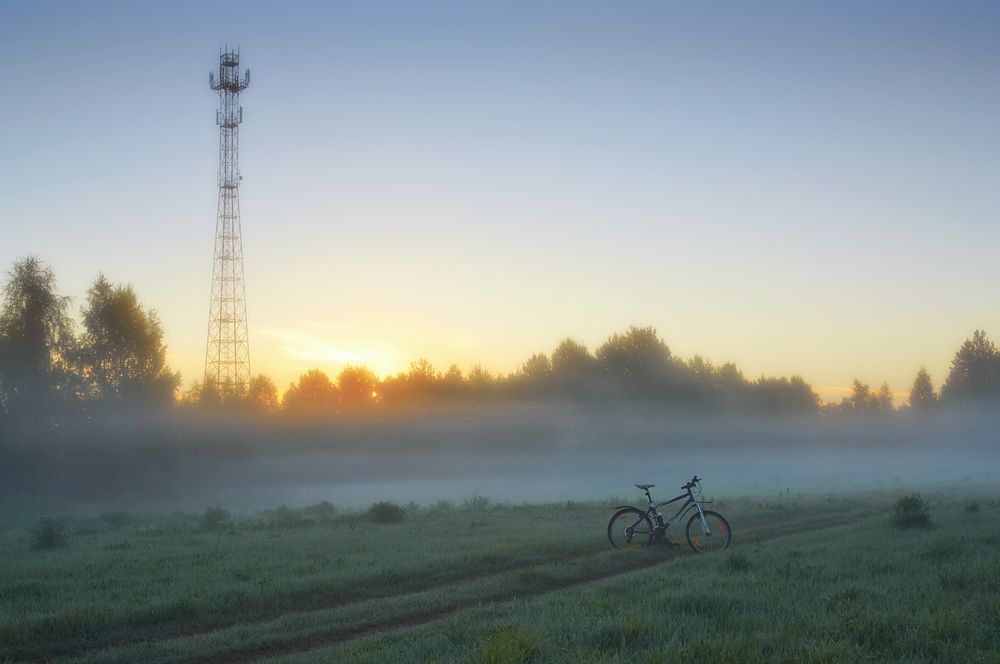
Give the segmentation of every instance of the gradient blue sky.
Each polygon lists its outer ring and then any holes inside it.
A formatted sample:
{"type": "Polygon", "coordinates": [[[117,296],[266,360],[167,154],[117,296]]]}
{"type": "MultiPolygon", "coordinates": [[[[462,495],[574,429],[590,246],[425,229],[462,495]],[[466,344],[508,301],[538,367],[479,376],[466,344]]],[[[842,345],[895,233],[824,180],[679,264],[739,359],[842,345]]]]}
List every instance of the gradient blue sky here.
{"type": "Polygon", "coordinates": [[[202,373],[216,193],[216,100],[206,81],[222,43],[239,44],[252,75],[241,136],[242,205],[253,365],[284,385],[311,365],[335,373],[346,361],[365,362],[381,374],[402,369],[414,358],[511,370],[532,351],[548,351],[567,334],[592,346],[630,323],[655,325],[677,354],[735,361],[750,375],[800,373],[831,399],[855,377],[905,390],[920,363],[940,382],[955,348],[978,326],[1000,336],[1000,260],[1000,3],[959,2],[515,3],[197,3],[21,2],[0,3],[0,266],[31,253],[53,264],[64,290],[80,300],[97,271],[130,283],[162,316],[173,362],[190,382],[202,373]]]}

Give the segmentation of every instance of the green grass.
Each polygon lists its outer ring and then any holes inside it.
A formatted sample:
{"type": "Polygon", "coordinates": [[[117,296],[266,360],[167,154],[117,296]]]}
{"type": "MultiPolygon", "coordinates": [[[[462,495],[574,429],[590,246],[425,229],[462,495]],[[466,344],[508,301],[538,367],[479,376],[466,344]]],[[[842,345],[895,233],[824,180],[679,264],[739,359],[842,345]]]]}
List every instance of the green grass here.
{"type": "Polygon", "coordinates": [[[222,529],[205,528],[200,515],[136,516],[66,521],[67,546],[47,551],[31,548],[31,523],[0,526],[0,662],[59,658],[82,662],[154,662],[239,661],[276,656],[295,661],[581,661],[585,659],[671,659],[675,652],[713,661],[713,656],[795,659],[826,643],[826,633],[855,656],[851,631],[837,633],[832,605],[871,611],[884,591],[901,592],[911,606],[927,612],[926,644],[939,633],[958,654],[996,653],[997,643],[979,637],[964,611],[972,601],[978,609],[998,611],[986,598],[996,594],[997,503],[980,498],[978,512],[932,502],[932,528],[901,531],[890,526],[891,498],[857,496],[793,501],[730,500],[713,505],[731,520],[736,545],[720,557],[693,556],[664,546],[629,552],[609,550],[604,535],[610,504],[496,506],[478,499],[458,508],[407,509],[401,523],[374,523],[367,513],[346,514],[333,510],[278,510],[251,517],[234,516],[222,529]],[[936,608],[925,597],[950,585],[963,588],[962,602],[936,608]],[[953,534],[972,522],[977,529],[955,540],[953,534]],[[777,638],[774,629],[799,635],[777,638]],[[993,544],[971,546],[977,537],[993,544]]]}
{"type": "Polygon", "coordinates": [[[322,662],[492,661],[497,662],[674,662],[1000,662],[1000,509],[995,505],[972,514],[956,505],[931,510],[932,528],[904,531],[891,527],[888,514],[858,523],[755,544],[738,546],[719,556],[687,556],[667,564],[601,583],[455,613],[444,620],[400,632],[380,634],[341,645],[272,659],[281,663],[322,662]]]}

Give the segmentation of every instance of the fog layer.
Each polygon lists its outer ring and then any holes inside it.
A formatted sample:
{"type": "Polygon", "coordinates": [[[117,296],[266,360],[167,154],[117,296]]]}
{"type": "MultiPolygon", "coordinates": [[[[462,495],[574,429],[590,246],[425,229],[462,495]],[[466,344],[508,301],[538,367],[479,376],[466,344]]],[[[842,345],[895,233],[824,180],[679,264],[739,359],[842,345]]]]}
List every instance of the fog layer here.
{"type": "Polygon", "coordinates": [[[118,509],[200,509],[213,504],[237,511],[286,504],[294,506],[324,501],[357,508],[381,500],[424,504],[479,495],[506,502],[638,498],[634,483],[657,483],[654,496],[664,499],[677,495],[677,488],[694,473],[703,477],[706,495],[776,495],[780,492],[842,491],[927,486],[955,487],[995,482],[1000,475],[996,416],[977,410],[927,416],[825,420],[816,418],[669,415],[651,410],[562,406],[508,406],[400,415],[392,421],[362,421],[293,426],[279,420],[255,419],[242,421],[183,417],[168,413],[156,417],[119,416],[56,437],[0,446],[1,511],[7,514],[36,513],[42,510],[71,513],[118,509]]]}

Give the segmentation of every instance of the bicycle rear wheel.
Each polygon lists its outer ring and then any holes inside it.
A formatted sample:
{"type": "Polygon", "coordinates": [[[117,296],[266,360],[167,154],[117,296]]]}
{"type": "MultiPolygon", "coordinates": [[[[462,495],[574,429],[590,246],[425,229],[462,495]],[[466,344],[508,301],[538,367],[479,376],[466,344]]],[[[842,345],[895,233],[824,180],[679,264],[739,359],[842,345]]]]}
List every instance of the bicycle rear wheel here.
{"type": "Polygon", "coordinates": [[[731,530],[729,524],[722,515],[716,512],[704,510],[705,525],[704,526],[698,513],[693,514],[687,523],[686,530],[687,541],[692,550],[698,553],[709,553],[726,549],[729,545],[731,540],[731,530]]]}
{"type": "Polygon", "coordinates": [[[634,549],[649,544],[653,536],[653,529],[651,521],[645,512],[636,508],[624,508],[615,513],[609,522],[607,531],[609,541],[613,547],[618,548],[634,549]]]}

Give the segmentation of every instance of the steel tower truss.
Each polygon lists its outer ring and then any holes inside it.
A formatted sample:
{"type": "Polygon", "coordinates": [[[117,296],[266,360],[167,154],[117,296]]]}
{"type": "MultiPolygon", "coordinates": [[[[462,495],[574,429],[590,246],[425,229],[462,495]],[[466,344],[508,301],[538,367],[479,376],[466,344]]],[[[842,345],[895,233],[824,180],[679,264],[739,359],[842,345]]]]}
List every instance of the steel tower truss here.
{"type": "Polygon", "coordinates": [[[220,102],[217,117],[219,135],[218,198],[214,258],[204,382],[206,387],[212,386],[223,396],[240,396],[247,393],[250,379],[249,349],[239,199],[238,130],[242,120],[242,108],[239,102],[240,93],[249,86],[249,69],[241,76],[239,69],[239,52],[227,48],[220,55],[218,79],[210,73],[210,87],[218,93],[220,102]]]}

